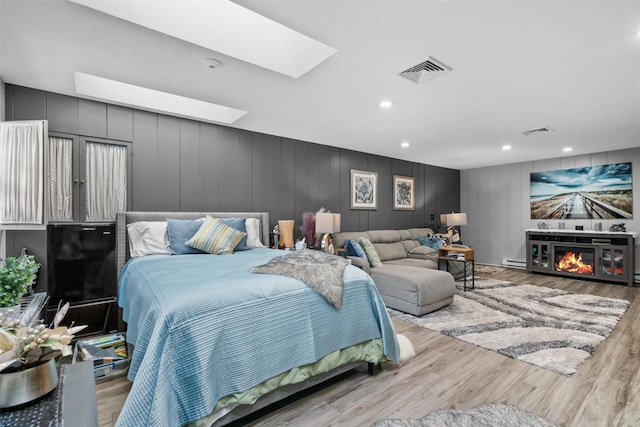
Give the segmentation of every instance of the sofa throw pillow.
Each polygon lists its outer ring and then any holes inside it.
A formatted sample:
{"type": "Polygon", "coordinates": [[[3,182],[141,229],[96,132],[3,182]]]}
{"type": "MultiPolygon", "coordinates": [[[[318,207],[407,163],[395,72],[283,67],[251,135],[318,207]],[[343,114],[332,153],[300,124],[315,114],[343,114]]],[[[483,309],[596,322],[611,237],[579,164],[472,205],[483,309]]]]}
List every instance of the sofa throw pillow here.
{"type": "Polygon", "coordinates": [[[425,246],[430,247],[436,251],[437,252],[439,248],[444,246],[444,244],[440,238],[433,236],[427,236],[425,237],[420,237],[418,240],[422,246],[425,246]]]}
{"type": "Polygon", "coordinates": [[[127,233],[129,240],[129,250],[131,259],[148,255],[163,254],[170,254],[168,242],[166,238],[167,224],[165,221],[142,221],[127,224],[127,233]]]}
{"type": "Polygon", "coordinates": [[[372,242],[365,238],[361,237],[357,241],[361,246],[366,254],[368,260],[370,264],[370,266],[374,268],[382,266],[382,263],[372,242]]]}
{"type": "Polygon", "coordinates": [[[203,223],[204,219],[190,220],[185,220],[173,219],[167,218],[167,235],[171,255],[194,254],[203,254],[205,252],[189,246],[185,244],[186,241],[193,237],[203,223]]]}
{"type": "Polygon", "coordinates": [[[234,249],[244,237],[246,239],[246,233],[237,230],[227,225],[217,218],[208,217],[201,226],[192,238],[188,240],[185,244],[194,248],[204,251],[208,253],[217,255],[232,254],[234,249]]]}
{"type": "Polygon", "coordinates": [[[346,239],[344,244],[344,248],[345,248],[347,252],[347,256],[351,256],[363,258],[366,260],[367,256],[364,250],[360,244],[356,241],[351,239],[346,239]]]}
{"type": "MultiPolygon", "coordinates": [[[[247,233],[246,222],[246,218],[218,218],[221,222],[237,230],[242,232],[247,233]]],[[[248,233],[241,240],[235,248],[234,251],[242,251],[247,250],[252,248],[247,245],[248,233]]]]}

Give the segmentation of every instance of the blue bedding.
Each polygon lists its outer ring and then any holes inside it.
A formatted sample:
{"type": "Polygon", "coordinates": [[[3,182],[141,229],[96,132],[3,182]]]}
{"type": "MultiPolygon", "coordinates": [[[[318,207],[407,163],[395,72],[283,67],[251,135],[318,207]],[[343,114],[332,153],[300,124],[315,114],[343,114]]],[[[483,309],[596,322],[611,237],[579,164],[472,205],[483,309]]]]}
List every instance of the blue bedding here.
{"type": "Polygon", "coordinates": [[[123,317],[127,324],[127,341],[135,346],[128,375],[133,384],[125,405],[117,421],[117,426],[179,426],[201,419],[211,412],[219,398],[246,390],[289,369],[311,363],[333,351],[376,338],[382,338],[385,356],[398,363],[399,349],[393,328],[381,298],[369,276],[357,267],[349,266],[345,269],[343,303],[339,311],[315,291],[296,279],[274,275],[252,274],[247,271],[285,253],[270,249],[255,248],[251,250],[222,256],[204,254],[175,256],[155,255],[130,260],[123,270],[119,284],[119,304],[123,309],[123,317]]]}

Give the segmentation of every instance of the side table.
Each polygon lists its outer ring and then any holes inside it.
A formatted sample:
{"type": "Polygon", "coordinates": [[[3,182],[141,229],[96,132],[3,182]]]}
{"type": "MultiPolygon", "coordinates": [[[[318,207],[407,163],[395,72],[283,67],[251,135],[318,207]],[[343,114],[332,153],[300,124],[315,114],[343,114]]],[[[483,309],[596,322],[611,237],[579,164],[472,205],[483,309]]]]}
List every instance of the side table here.
{"type": "Polygon", "coordinates": [[[46,395],[31,402],[16,407],[1,409],[0,414],[0,425],[5,426],[56,427],[71,426],[98,427],[97,406],[97,399],[93,366],[91,361],[72,364],[65,364],[59,365],[59,384],[55,389],[46,395]]]}
{"type": "Polygon", "coordinates": [[[467,267],[470,263],[472,276],[471,283],[471,289],[475,289],[475,269],[474,250],[470,248],[454,247],[441,247],[438,251],[438,269],[440,269],[441,262],[445,264],[445,268],[448,272],[450,262],[453,261],[453,266],[457,269],[454,275],[454,279],[458,280],[461,275],[464,279],[463,289],[466,293],[467,287],[467,267]],[[460,263],[462,264],[462,268],[455,264],[460,263]]]}

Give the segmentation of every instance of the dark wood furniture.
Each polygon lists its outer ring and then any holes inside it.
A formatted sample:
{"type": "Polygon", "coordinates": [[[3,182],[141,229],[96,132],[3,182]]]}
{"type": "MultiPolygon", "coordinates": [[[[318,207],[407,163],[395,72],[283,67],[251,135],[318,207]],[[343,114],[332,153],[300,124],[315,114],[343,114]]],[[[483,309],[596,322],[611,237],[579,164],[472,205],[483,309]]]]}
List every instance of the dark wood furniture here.
{"type": "Polygon", "coordinates": [[[629,286],[633,286],[635,273],[635,239],[638,233],[632,232],[614,232],[551,230],[526,230],[526,241],[527,273],[541,273],[625,283],[629,286]],[[576,255],[569,268],[563,264],[563,258],[570,254],[576,255]],[[579,264],[586,264],[585,269],[579,264]]]}

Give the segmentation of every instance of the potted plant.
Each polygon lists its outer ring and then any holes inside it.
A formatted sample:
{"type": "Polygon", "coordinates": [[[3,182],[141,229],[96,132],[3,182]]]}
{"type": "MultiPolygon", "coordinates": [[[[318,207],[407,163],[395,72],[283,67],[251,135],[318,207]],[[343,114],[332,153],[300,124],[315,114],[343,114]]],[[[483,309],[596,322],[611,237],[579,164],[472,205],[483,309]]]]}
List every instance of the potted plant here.
{"type": "Polygon", "coordinates": [[[31,287],[37,277],[36,274],[40,268],[40,264],[36,263],[33,255],[26,255],[26,249],[23,249],[21,256],[17,258],[11,257],[7,258],[4,262],[0,262],[0,308],[5,307],[14,307],[20,304],[24,295],[31,291],[31,287]]]}

